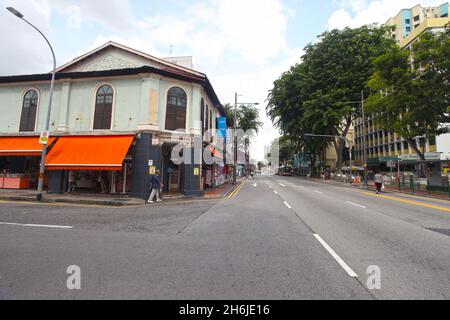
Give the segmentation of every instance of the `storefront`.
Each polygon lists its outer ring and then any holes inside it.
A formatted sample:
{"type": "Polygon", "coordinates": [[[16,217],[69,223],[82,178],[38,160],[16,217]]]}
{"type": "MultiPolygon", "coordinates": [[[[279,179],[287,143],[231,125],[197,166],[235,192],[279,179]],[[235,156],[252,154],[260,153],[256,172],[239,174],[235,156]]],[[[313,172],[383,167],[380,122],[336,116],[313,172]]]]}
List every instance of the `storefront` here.
{"type": "Polygon", "coordinates": [[[204,162],[202,166],[202,181],[203,189],[212,188],[218,187],[224,184],[227,179],[227,173],[225,168],[224,161],[223,153],[217,148],[212,147],[209,144],[206,148],[207,151],[211,152],[211,159],[216,159],[216,163],[212,164],[208,164],[204,162]]]}
{"type": "MultiPolygon", "coordinates": [[[[28,189],[37,187],[39,172],[40,159],[42,152],[42,145],[39,144],[39,137],[33,136],[7,136],[3,137],[0,137],[0,189],[28,189]]],[[[57,138],[51,138],[49,141],[49,147],[51,148],[57,138]]],[[[47,181],[45,178],[44,184],[46,187],[47,181]]]]}
{"type": "Polygon", "coordinates": [[[109,193],[113,194],[118,193],[129,193],[131,184],[132,166],[131,161],[133,156],[132,145],[135,135],[118,135],[116,136],[64,136],[59,138],[47,157],[46,168],[49,172],[49,192],[53,193],[78,192],[109,193]]]}

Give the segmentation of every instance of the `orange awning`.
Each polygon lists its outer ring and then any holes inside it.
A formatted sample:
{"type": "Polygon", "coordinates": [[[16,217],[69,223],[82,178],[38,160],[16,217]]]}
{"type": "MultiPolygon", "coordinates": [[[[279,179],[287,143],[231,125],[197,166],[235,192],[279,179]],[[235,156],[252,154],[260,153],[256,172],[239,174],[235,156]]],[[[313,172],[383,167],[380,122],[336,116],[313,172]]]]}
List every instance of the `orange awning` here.
{"type": "MultiPolygon", "coordinates": [[[[0,137],[0,156],[41,156],[43,146],[39,142],[39,137],[19,137],[0,137]]],[[[56,138],[51,137],[48,144],[49,146],[56,138]]]]}
{"type": "Polygon", "coordinates": [[[135,136],[125,135],[127,136],[82,136],[60,137],[55,145],[47,157],[46,166],[48,170],[96,170],[119,171],[122,169],[123,162],[133,141],[135,136]]]}
{"type": "Polygon", "coordinates": [[[221,159],[223,159],[223,154],[218,149],[213,147],[209,145],[208,148],[210,150],[214,157],[221,159]]]}

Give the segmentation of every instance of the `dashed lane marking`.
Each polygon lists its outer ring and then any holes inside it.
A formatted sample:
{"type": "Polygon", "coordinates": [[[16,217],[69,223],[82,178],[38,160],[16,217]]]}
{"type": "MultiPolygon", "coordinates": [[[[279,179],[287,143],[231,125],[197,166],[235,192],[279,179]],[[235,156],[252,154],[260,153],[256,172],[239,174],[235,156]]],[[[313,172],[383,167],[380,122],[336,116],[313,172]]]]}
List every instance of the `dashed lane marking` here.
{"type": "Polygon", "coordinates": [[[367,209],[367,207],[361,205],[348,201],[346,201],[346,203],[354,206],[359,207],[363,209],[367,209]]]}
{"type": "Polygon", "coordinates": [[[285,187],[287,186],[281,183],[279,183],[280,186],[285,187]]]}
{"type": "Polygon", "coordinates": [[[287,207],[290,209],[292,209],[292,208],[285,200],[284,203],[286,206],[287,207]]]}
{"type": "Polygon", "coordinates": [[[314,234],[314,236],[330,254],[339,264],[347,273],[349,276],[354,278],[358,277],[356,273],[342,260],[339,255],[337,255],[335,251],[317,234],[314,234]]]}
{"type": "Polygon", "coordinates": [[[9,225],[14,226],[31,227],[46,228],[65,229],[73,229],[73,227],[71,226],[67,226],[51,225],[47,225],[31,224],[9,223],[11,222],[0,222],[0,225],[9,225]]]}

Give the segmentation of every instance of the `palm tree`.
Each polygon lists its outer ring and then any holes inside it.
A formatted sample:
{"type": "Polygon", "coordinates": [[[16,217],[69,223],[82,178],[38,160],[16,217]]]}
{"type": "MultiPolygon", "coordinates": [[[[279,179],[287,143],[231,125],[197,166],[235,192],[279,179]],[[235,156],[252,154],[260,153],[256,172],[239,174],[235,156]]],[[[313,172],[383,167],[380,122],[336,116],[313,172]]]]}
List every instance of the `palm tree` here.
{"type": "MultiPolygon", "coordinates": [[[[263,124],[260,120],[259,111],[256,106],[240,106],[238,110],[239,110],[238,115],[238,122],[239,128],[245,132],[244,141],[245,154],[246,164],[246,169],[248,168],[250,159],[249,154],[249,148],[251,143],[251,139],[258,134],[259,130],[262,128],[263,124]]],[[[247,175],[247,169],[246,172],[247,175]]]]}
{"type": "Polygon", "coordinates": [[[224,107],[226,114],[228,127],[234,128],[235,116],[237,119],[237,128],[245,132],[245,136],[243,138],[243,144],[245,152],[246,163],[246,167],[248,167],[249,161],[249,148],[251,143],[251,139],[258,134],[259,130],[263,127],[263,123],[260,119],[259,111],[257,107],[253,105],[246,106],[242,105],[238,107],[237,111],[235,113],[235,108],[229,104],[225,104],[224,107]]]}

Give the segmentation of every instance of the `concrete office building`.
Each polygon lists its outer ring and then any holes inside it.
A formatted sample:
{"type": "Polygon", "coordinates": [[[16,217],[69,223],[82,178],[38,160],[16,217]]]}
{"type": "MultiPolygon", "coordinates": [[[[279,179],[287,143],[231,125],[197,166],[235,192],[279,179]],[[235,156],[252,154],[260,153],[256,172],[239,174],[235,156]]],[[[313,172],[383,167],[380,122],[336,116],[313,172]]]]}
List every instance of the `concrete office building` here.
{"type": "MultiPolygon", "coordinates": [[[[443,30],[450,25],[449,10],[449,4],[448,2],[436,7],[423,7],[419,5],[412,8],[401,10],[396,16],[389,19],[386,23],[386,25],[395,27],[392,32],[392,36],[401,48],[406,49],[410,47],[418,38],[423,33],[427,31],[438,32],[443,30]]],[[[366,130],[365,141],[366,139],[367,161],[369,167],[387,169],[386,165],[392,160],[396,161],[400,159],[407,161],[417,161],[418,157],[405,140],[398,134],[384,131],[375,124],[374,120],[368,117],[365,123],[366,130]]],[[[429,140],[418,137],[416,142],[422,152],[424,152],[427,160],[443,160],[450,157],[450,135],[443,135],[429,140]]],[[[363,164],[363,124],[362,119],[357,119],[354,124],[355,126],[355,132],[356,156],[358,164],[363,164]]],[[[411,60],[412,67],[414,67],[414,59],[411,60]]]]}

